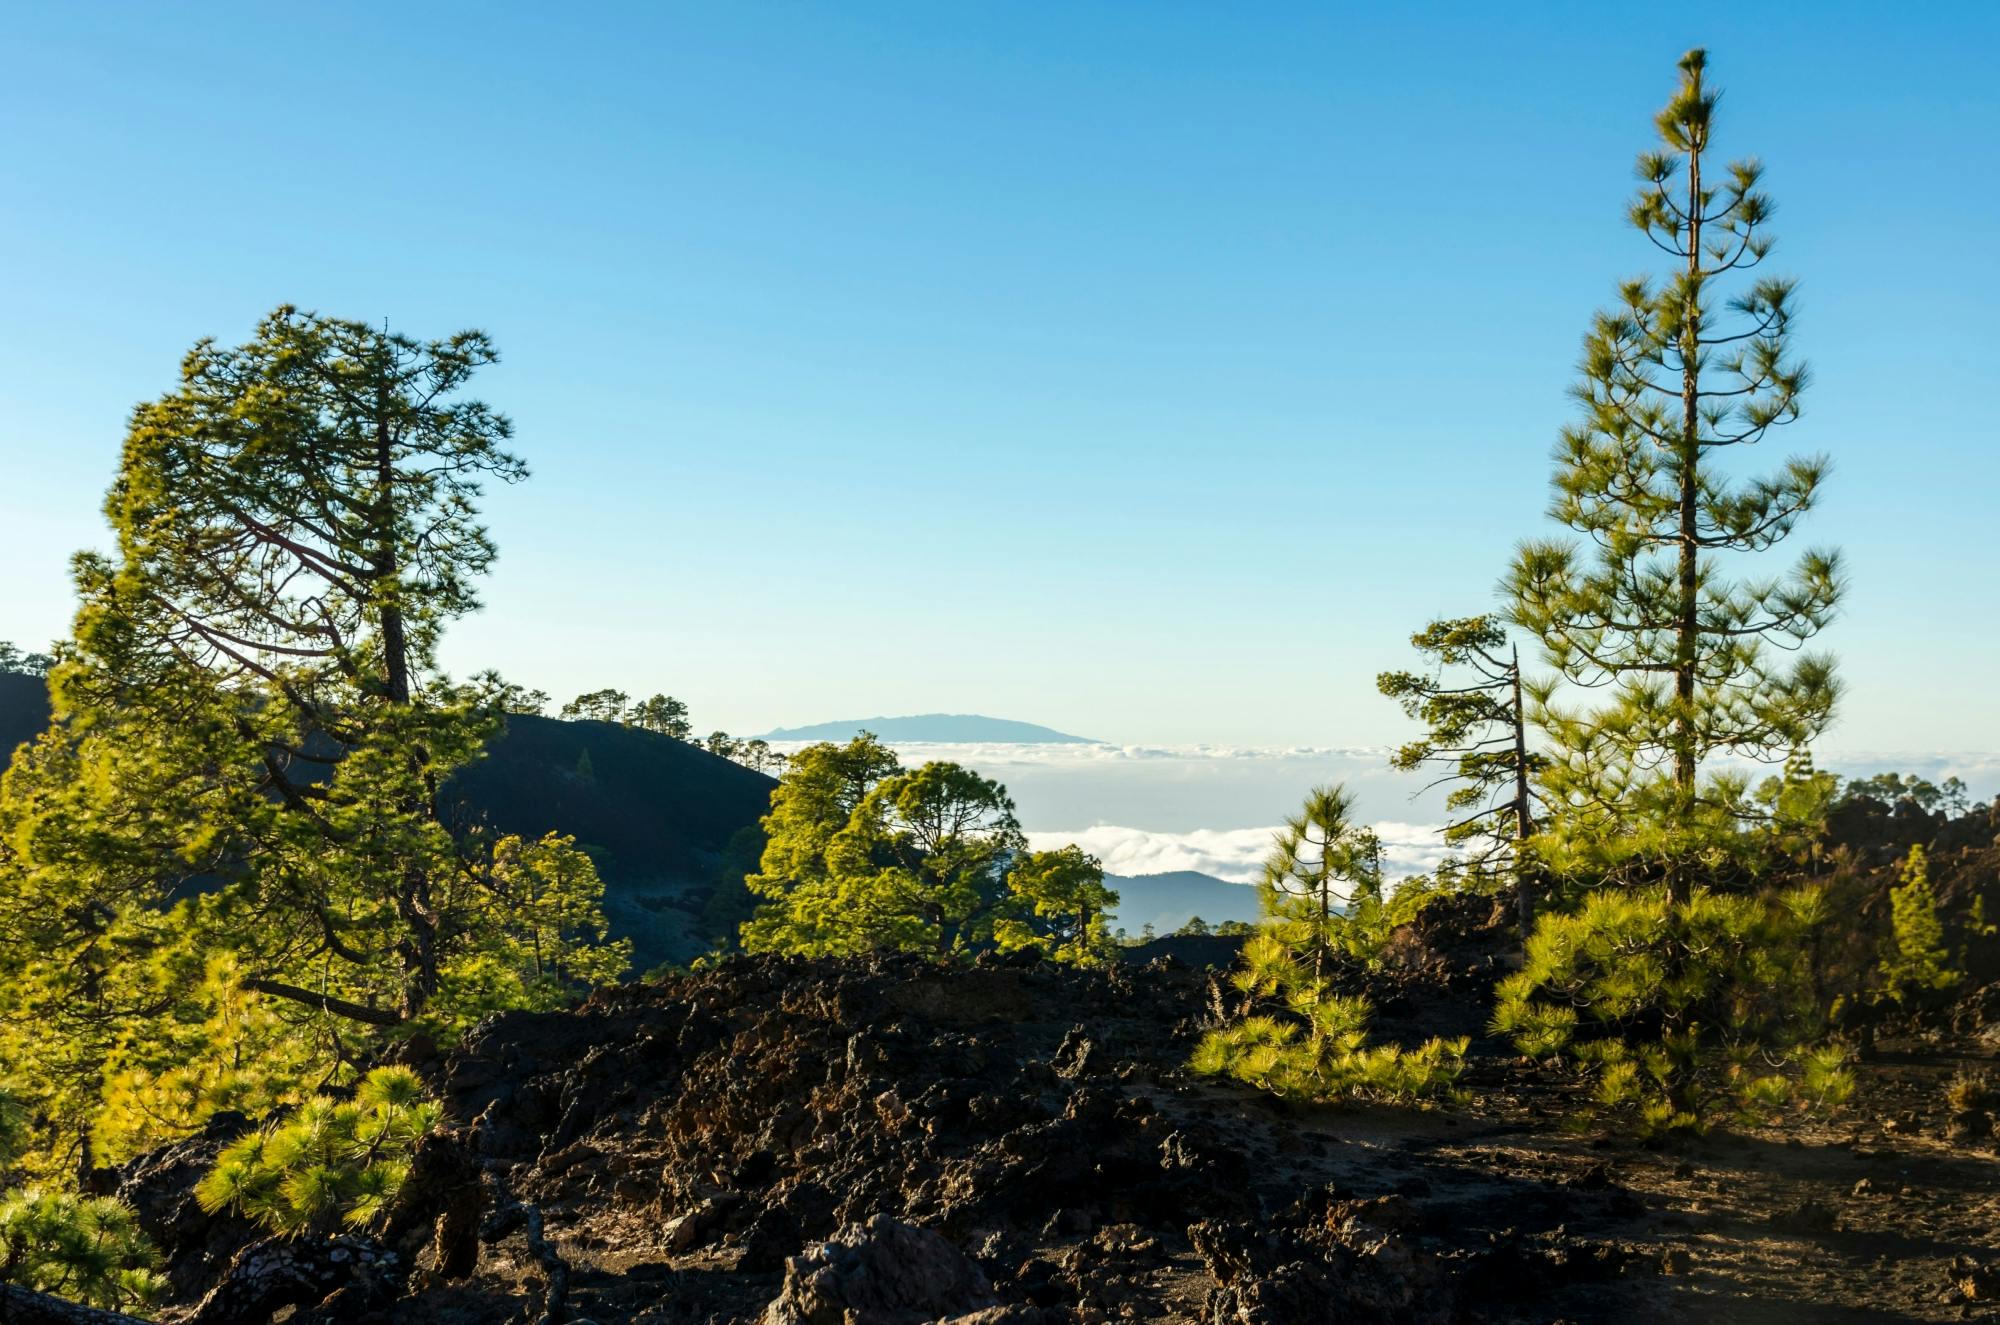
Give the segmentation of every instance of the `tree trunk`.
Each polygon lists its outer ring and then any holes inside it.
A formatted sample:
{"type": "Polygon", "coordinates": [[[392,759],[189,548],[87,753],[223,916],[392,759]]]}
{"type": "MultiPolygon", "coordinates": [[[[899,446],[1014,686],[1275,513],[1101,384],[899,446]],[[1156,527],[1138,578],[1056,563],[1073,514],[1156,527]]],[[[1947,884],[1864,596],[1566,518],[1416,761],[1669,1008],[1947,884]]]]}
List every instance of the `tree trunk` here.
{"type": "MultiPolygon", "coordinates": [[[[1679,481],[1678,542],[1678,615],[1674,674],[1677,705],[1674,741],[1675,808],[1680,828],[1692,817],[1698,769],[1695,698],[1699,652],[1699,494],[1700,432],[1698,356],[1700,352],[1699,281],[1702,237],[1701,158],[1704,143],[1696,140],[1688,156],[1688,210],[1687,231],[1689,307],[1684,310],[1680,344],[1683,413],[1679,481]]],[[[1686,865],[1678,858],[1669,865],[1669,898],[1677,904],[1687,901],[1691,883],[1686,865]]]]}
{"type": "Polygon", "coordinates": [[[1319,919],[1314,938],[1314,978],[1316,985],[1324,982],[1327,957],[1327,932],[1331,924],[1330,890],[1331,866],[1323,853],[1320,881],[1319,919]]]}
{"type": "Polygon", "coordinates": [[[373,565],[377,585],[387,584],[390,593],[381,606],[381,626],[389,700],[398,705],[409,703],[411,696],[407,639],[400,601],[400,568],[395,539],[395,479],[393,447],[387,415],[387,389],[378,389],[378,411],[376,421],[376,475],[377,497],[374,510],[376,550],[373,565]]]}
{"type": "MultiPolygon", "coordinates": [[[[1696,129],[1688,154],[1688,198],[1687,217],[1688,307],[1684,310],[1679,349],[1682,366],[1682,426],[1678,524],[1678,609],[1675,674],[1677,708],[1674,739],[1674,827],[1684,830],[1691,828],[1697,792],[1698,759],[1695,699],[1699,652],[1699,503],[1700,429],[1699,394],[1701,230],[1702,226],[1701,167],[1706,131],[1696,129]]],[[[1691,897],[1693,869],[1686,842],[1677,842],[1667,863],[1666,970],[1669,981],[1676,980],[1685,968],[1687,954],[1681,931],[1681,911],[1691,897]]],[[[1674,1064],[1663,1083],[1669,1102],[1677,1109],[1692,1112],[1690,1072],[1674,1064]]],[[[1670,1037],[1686,1030],[1686,1016],[1669,1010],[1663,1027],[1670,1037]]]]}
{"type": "Polygon", "coordinates": [[[1517,919],[1524,953],[1534,922],[1535,898],[1531,863],[1528,857],[1527,841],[1534,833],[1525,732],[1525,709],[1523,700],[1521,671],[1517,644],[1512,652],[1511,671],[1515,787],[1514,792],[1515,841],[1514,858],[1517,919]]]}

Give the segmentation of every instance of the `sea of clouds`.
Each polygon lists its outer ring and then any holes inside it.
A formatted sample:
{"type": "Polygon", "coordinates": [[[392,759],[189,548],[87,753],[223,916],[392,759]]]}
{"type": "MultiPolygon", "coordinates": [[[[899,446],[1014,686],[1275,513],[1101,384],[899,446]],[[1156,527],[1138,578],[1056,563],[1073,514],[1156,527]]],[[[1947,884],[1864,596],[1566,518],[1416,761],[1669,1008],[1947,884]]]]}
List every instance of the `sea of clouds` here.
{"type": "MultiPolygon", "coordinates": [[[[1031,848],[1045,850],[1075,843],[1100,859],[1109,875],[1131,876],[1193,870],[1232,882],[1254,883],[1272,849],[1278,826],[1176,833],[1101,824],[1078,830],[1030,830],[1027,834],[1031,848]]],[[[1392,880],[1433,870],[1445,853],[1437,825],[1378,821],[1373,826],[1382,839],[1385,872],[1392,880]]]]}
{"type": "MultiPolygon", "coordinates": [[[[1108,873],[1125,876],[1192,870],[1235,882],[1254,882],[1280,824],[1314,786],[1339,782],[1354,795],[1357,819],[1371,824],[1383,839],[1386,871],[1391,880],[1432,869],[1445,852],[1439,834],[1445,818],[1442,789],[1423,790],[1429,779],[1389,769],[1387,749],[1371,747],[960,743],[904,742],[895,747],[907,766],[938,759],[963,763],[1008,785],[1031,846],[1042,850],[1074,842],[1102,859],[1108,873]]],[[[1819,755],[1819,767],[1851,777],[1892,770],[1931,778],[1960,777],[1976,800],[2000,794],[2000,753],[1921,754],[1890,751],[1833,751],[1819,755]]]]}

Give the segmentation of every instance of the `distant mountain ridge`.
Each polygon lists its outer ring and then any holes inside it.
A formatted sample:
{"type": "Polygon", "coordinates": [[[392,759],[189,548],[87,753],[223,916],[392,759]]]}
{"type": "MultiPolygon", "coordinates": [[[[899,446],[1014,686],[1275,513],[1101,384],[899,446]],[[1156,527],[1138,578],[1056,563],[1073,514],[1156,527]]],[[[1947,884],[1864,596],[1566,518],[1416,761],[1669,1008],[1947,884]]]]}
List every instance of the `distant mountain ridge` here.
{"type": "Polygon", "coordinates": [[[1067,734],[1037,724],[973,714],[937,714],[836,721],[770,731],[761,738],[770,741],[847,741],[866,731],[892,744],[899,742],[1059,744],[1104,744],[1096,739],[1067,734]]]}

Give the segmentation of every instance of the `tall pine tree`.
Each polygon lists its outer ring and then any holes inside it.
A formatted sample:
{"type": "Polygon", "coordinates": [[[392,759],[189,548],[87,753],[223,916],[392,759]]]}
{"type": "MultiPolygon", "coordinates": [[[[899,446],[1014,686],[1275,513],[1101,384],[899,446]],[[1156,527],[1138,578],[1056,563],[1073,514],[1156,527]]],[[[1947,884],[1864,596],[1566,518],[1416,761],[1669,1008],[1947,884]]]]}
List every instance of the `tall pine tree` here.
{"type": "Polygon", "coordinates": [[[1665,278],[1627,280],[1587,335],[1576,396],[1582,415],[1560,438],[1552,515],[1582,538],[1524,544],[1506,581],[1514,621],[1540,637],[1562,680],[1603,696],[1595,705],[1574,701],[1552,682],[1532,691],[1535,716],[1555,739],[1547,786],[1561,807],[1558,836],[1666,878],[1673,899],[1685,902],[1701,858],[1729,846],[1739,821],[1754,816],[1741,778],[1703,778],[1704,765],[1719,754],[1779,758],[1812,740],[1831,716],[1838,689],[1831,660],[1799,651],[1836,610],[1842,578],[1836,553],[1809,551],[1784,574],[1732,578],[1725,560],[1772,549],[1814,504],[1828,468],[1824,458],[1791,459],[1770,476],[1742,480],[1727,473],[1727,457],[1797,419],[1808,370],[1792,355],[1793,282],[1754,274],[1772,248],[1766,227],[1773,210],[1754,158],[1718,168],[1711,143],[1718,93],[1707,83],[1703,51],[1682,58],[1680,88],[1655,120],[1662,146],[1641,155],[1630,221],[1671,263],[1665,278]]]}
{"type": "MultiPolygon", "coordinates": [[[[75,560],[82,608],[51,685],[58,723],[0,783],[0,1059],[36,1093],[38,1109],[80,1166],[91,1162],[91,1119],[106,1089],[157,1092],[203,1058],[244,1058],[267,1075],[326,1073],[355,1058],[360,1042],[416,1029],[451,1032],[486,1008],[544,1001],[556,983],[510,944],[520,870],[479,833],[454,836],[440,817],[439,788],[498,728],[497,696],[451,683],[436,667],[436,645],[449,622],[477,606],[474,585],[495,554],[476,510],[482,483],[522,478],[506,419],[461,390],[495,352],[476,331],[429,343],[284,307],[237,349],[202,341],[184,360],[179,388],[136,409],[107,509],[117,551],[75,560]],[[265,1001],[256,1015],[222,1015],[245,992],[265,1001]],[[294,1024],[292,1035],[269,1034],[271,1012],[294,1024]]],[[[563,976],[623,965],[615,948],[597,960],[595,872],[571,844],[550,839],[535,850],[536,867],[577,895],[563,976]]]]}

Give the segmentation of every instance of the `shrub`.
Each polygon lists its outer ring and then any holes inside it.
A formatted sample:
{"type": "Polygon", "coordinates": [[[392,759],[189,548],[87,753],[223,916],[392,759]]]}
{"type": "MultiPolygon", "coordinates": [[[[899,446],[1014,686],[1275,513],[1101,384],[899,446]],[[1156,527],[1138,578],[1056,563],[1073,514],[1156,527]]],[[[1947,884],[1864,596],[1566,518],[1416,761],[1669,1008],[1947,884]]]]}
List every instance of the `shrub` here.
{"type": "Polygon", "coordinates": [[[1052,960],[1073,965],[1093,965],[1107,960],[1113,946],[1106,928],[1106,912],[1120,901],[1117,893],[1105,886],[1102,863],[1073,844],[1056,850],[1027,852],[1016,855],[1005,879],[1013,914],[997,920],[993,931],[997,946],[1004,951],[1039,946],[1052,960]]]}
{"type": "Polygon", "coordinates": [[[1927,855],[1921,845],[1913,845],[1901,871],[1902,885],[1891,888],[1891,936],[1879,968],[1883,994],[1899,1002],[1949,988],[1963,979],[1963,973],[1952,966],[1934,889],[1929,879],[1927,855]]]}
{"type": "Polygon", "coordinates": [[[331,1233],[340,1225],[361,1226],[373,1219],[400,1190],[415,1143],[437,1123],[438,1104],[423,1097],[421,1081],[405,1067],[375,1069],[362,1079],[351,1102],[319,1096],[305,1102],[278,1124],[241,1139],[226,1149],[196,1188],[196,1199],[206,1212],[231,1209],[282,1235],[331,1233]]]}
{"type": "Polygon", "coordinates": [[[1454,1098],[1468,1039],[1431,1039],[1414,1051],[1392,1045],[1368,1045],[1368,1027],[1373,1009],[1365,997],[1321,992],[1316,996],[1304,992],[1287,1000],[1290,1017],[1255,1015],[1204,1035],[1191,1060],[1192,1069],[1205,1075],[1227,1076],[1285,1097],[1315,1100],[1365,1098],[1406,1101],[1432,1097],[1454,1098]]]}
{"type": "Polygon", "coordinates": [[[138,1226],[130,1209],[116,1200],[19,1189],[0,1198],[0,1280],[96,1307],[132,1312],[144,1310],[161,1295],[165,1283],[154,1270],[158,1254],[138,1226]]]}
{"type": "Polygon", "coordinates": [[[2000,1091],[1996,1091],[1992,1078],[1986,1074],[1961,1068],[1946,1086],[1945,1097],[1948,1105],[1955,1112],[1992,1108],[2000,1102],[2000,1091]]]}
{"type": "Polygon", "coordinates": [[[1701,1129],[1719,1105],[1732,1102],[1745,1121],[1772,1121],[1788,1108],[1830,1109],[1845,1101],[1854,1088],[1843,1047],[1815,1043],[1825,1027],[1809,967],[1811,935],[1826,912],[1821,892],[1808,888],[1769,898],[1721,895],[1697,888],[1684,905],[1670,906],[1665,888],[1605,889],[1587,897],[1577,912],[1544,914],[1529,942],[1523,969],[1500,983],[1493,1028],[1534,1057],[1565,1056],[1593,1081],[1592,1110],[1628,1119],[1643,1133],[1701,1129]]]}
{"type": "Polygon", "coordinates": [[[1349,823],[1350,799],[1340,787],[1314,789],[1301,812],[1279,836],[1259,891],[1264,918],[1243,948],[1241,969],[1231,978],[1238,987],[1277,1008],[1207,1032],[1198,1045],[1190,1065],[1203,1074],[1229,1076],[1282,1095],[1312,1099],[1360,1097],[1404,1099],[1453,1094],[1468,1041],[1432,1039],[1414,1051],[1367,1044],[1372,1007],[1365,998],[1337,992],[1332,982],[1339,961],[1369,961],[1379,950],[1386,911],[1380,881],[1379,844],[1373,833],[1349,823]]]}

